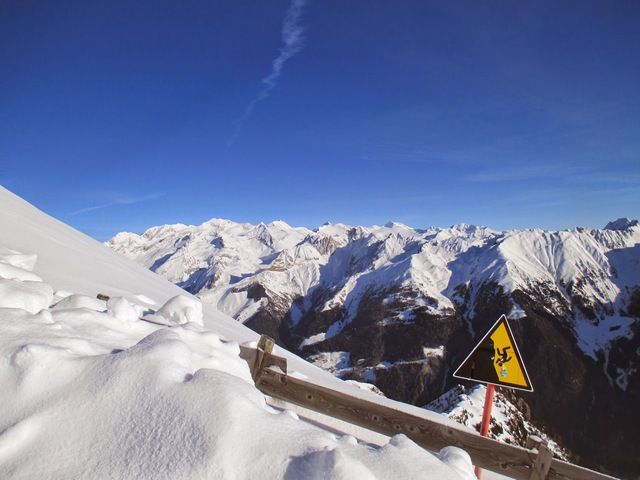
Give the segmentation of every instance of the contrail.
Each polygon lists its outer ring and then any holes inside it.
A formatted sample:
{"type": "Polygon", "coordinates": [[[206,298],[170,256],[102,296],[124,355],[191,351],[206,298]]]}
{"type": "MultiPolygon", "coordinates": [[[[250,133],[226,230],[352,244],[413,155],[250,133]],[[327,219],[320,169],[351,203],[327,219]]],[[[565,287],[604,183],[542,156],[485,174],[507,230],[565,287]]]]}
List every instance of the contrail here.
{"type": "Polygon", "coordinates": [[[118,205],[130,205],[138,203],[156,199],[165,196],[165,193],[153,193],[148,195],[137,197],[129,197],[119,198],[109,203],[81,209],[77,211],[71,213],[71,215],[77,215],[101,209],[107,208],[118,205]]]}
{"type": "Polygon", "coordinates": [[[272,63],[272,69],[270,74],[262,80],[264,87],[252,101],[246,107],[243,114],[234,122],[235,126],[235,130],[233,135],[228,142],[229,147],[237,140],[243,124],[251,115],[256,104],[268,97],[271,92],[275,87],[284,67],[285,62],[301,51],[304,46],[304,39],[303,35],[305,28],[299,24],[300,18],[302,14],[302,10],[308,0],[292,0],[286,13],[283,23],[281,34],[283,45],[280,49],[279,55],[272,63]]]}

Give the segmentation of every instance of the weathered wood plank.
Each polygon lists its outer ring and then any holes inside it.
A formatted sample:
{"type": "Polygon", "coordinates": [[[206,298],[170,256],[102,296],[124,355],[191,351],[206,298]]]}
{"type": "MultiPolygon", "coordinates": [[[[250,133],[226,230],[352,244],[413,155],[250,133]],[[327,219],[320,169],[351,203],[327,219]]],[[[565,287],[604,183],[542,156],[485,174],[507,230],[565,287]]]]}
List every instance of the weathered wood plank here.
{"type": "Polygon", "coordinates": [[[566,462],[557,459],[553,459],[547,478],[554,480],[565,480],[569,479],[574,480],[619,480],[614,477],[566,462]]]}
{"type": "Polygon", "coordinates": [[[463,448],[471,455],[474,463],[483,467],[514,478],[529,479],[535,456],[534,452],[518,447],[512,447],[506,450],[500,449],[504,444],[480,436],[472,432],[439,423],[429,421],[389,407],[357,398],[277,372],[268,368],[262,371],[256,382],[257,387],[264,392],[281,399],[390,436],[401,433],[406,435],[419,445],[431,451],[438,451],[443,447],[451,445],[463,448]]]}
{"type": "MultiPolygon", "coordinates": [[[[542,458],[538,458],[538,451],[502,443],[481,436],[471,431],[436,422],[379,404],[349,395],[287,375],[286,359],[264,351],[241,347],[241,355],[250,365],[256,386],[265,393],[274,397],[389,436],[402,433],[427,450],[437,451],[446,446],[457,446],[468,452],[475,465],[518,480],[537,478],[556,480],[617,480],[614,478],[594,471],[552,458],[551,452],[546,449],[542,458]],[[538,472],[533,471],[537,464],[538,472]]],[[[538,446],[538,450],[543,450],[547,447],[538,446]]]]}

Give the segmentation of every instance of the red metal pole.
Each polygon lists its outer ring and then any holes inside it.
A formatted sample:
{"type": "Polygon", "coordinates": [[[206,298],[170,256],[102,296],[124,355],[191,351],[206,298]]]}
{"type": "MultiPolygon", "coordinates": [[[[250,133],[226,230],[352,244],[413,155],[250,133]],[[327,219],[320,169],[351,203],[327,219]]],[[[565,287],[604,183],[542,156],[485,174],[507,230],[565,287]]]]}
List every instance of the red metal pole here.
{"type": "MultiPolygon", "coordinates": [[[[488,437],[489,428],[490,426],[491,414],[495,389],[495,385],[489,383],[487,386],[482,418],[481,429],[480,434],[485,437],[488,437]]],[[[475,473],[478,479],[481,480],[482,474],[482,468],[475,466],[475,473]]]]}

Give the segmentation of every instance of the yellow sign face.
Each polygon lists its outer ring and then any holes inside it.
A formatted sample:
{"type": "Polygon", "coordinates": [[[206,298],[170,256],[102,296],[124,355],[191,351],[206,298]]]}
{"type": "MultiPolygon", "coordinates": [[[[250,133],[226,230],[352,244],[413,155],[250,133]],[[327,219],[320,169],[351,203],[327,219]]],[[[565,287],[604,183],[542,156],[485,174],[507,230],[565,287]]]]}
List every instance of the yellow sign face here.
{"type": "Polygon", "coordinates": [[[517,385],[524,388],[528,387],[528,381],[525,377],[523,368],[517,354],[509,335],[505,322],[501,322],[490,337],[494,344],[495,354],[493,365],[500,380],[513,385],[517,385]]]}
{"type": "Polygon", "coordinates": [[[494,325],[462,363],[453,376],[457,378],[472,380],[529,391],[533,391],[532,386],[504,314],[494,325]]]}

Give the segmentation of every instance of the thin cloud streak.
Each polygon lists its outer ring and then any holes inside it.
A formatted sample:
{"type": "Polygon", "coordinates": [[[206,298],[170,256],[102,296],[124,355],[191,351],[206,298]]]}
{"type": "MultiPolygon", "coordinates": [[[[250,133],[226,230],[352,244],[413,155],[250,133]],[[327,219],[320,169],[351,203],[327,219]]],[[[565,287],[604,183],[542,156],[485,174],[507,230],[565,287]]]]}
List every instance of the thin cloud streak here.
{"type": "Polygon", "coordinates": [[[136,197],[120,198],[108,203],[100,205],[84,208],[77,211],[71,213],[71,215],[77,215],[86,213],[114,206],[121,205],[131,205],[148,201],[156,199],[162,197],[166,195],[165,193],[155,193],[144,196],[136,197]]]}
{"type": "Polygon", "coordinates": [[[281,33],[281,37],[284,45],[280,49],[280,54],[272,63],[272,70],[270,74],[262,80],[264,87],[250,103],[246,107],[243,114],[234,122],[235,128],[234,133],[227,143],[229,146],[233,145],[239,136],[244,123],[251,115],[256,105],[261,101],[268,97],[277,84],[277,81],[281,74],[285,63],[291,58],[300,52],[304,46],[304,39],[303,35],[305,28],[299,24],[300,19],[302,12],[307,0],[293,0],[290,5],[287,11],[284,19],[281,33]]]}

